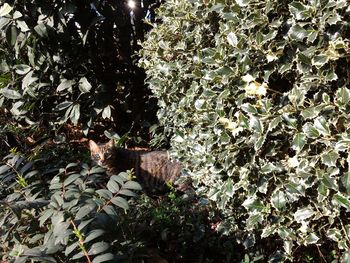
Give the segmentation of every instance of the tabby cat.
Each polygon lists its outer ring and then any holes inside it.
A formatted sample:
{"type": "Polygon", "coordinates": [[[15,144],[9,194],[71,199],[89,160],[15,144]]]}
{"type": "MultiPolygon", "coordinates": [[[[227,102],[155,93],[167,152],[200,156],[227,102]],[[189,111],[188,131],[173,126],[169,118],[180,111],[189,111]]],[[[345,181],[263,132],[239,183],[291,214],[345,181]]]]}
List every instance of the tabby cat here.
{"type": "Polygon", "coordinates": [[[174,184],[181,174],[182,166],[179,162],[171,161],[167,152],[165,151],[154,151],[134,150],[119,148],[115,147],[113,139],[107,143],[99,145],[90,139],[89,143],[92,160],[106,169],[108,174],[117,174],[120,172],[132,169],[134,170],[136,177],[146,192],[151,193],[162,192],[167,190],[166,183],[174,184]]]}

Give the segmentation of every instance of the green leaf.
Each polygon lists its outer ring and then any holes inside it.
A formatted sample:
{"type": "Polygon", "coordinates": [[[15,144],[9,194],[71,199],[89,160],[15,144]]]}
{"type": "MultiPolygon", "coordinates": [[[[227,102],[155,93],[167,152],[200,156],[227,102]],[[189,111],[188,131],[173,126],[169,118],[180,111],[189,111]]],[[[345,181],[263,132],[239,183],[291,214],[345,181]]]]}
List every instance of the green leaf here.
{"type": "Polygon", "coordinates": [[[12,25],[8,27],[6,31],[6,38],[8,45],[13,46],[14,46],[17,40],[18,32],[17,27],[13,25],[12,25]]]}
{"type": "Polygon", "coordinates": [[[327,188],[335,190],[338,190],[338,184],[336,179],[327,174],[324,174],[322,180],[322,182],[327,188]]]}
{"type": "Polygon", "coordinates": [[[48,37],[48,34],[46,25],[43,23],[41,22],[35,26],[34,29],[37,34],[41,37],[43,38],[48,37]]]}
{"type": "Polygon", "coordinates": [[[339,205],[347,209],[347,211],[350,211],[350,202],[348,198],[349,197],[346,197],[339,193],[338,193],[334,195],[332,200],[339,205]]]}
{"type": "Polygon", "coordinates": [[[346,191],[347,194],[350,195],[350,172],[348,172],[344,173],[341,177],[341,181],[343,186],[345,187],[346,191]]]}
{"type": "Polygon", "coordinates": [[[96,257],[92,260],[92,263],[99,263],[108,261],[113,262],[115,260],[114,255],[110,253],[105,253],[107,254],[100,255],[96,257]]]}
{"type": "Polygon", "coordinates": [[[293,149],[294,149],[298,152],[300,152],[302,150],[306,143],[306,137],[305,135],[301,133],[298,133],[294,136],[293,141],[293,146],[292,144],[293,149]]]}
{"type": "Polygon", "coordinates": [[[87,234],[86,238],[84,239],[84,243],[87,243],[101,236],[105,233],[105,230],[101,229],[95,229],[93,230],[87,234]]]}
{"type": "Polygon", "coordinates": [[[328,56],[326,55],[316,55],[312,60],[312,64],[318,68],[319,68],[323,67],[327,62],[328,64],[328,56]]]}
{"type": "Polygon", "coordinates": [[[301,41],[308,36],[308,32],[302,27],[298,24],[292,26],[289,31],[289,36],[292,40],[301,41]]]}
{"type": "Polygon", "coordinates": [[[113,198],[112,197],[111,201],[113,204],[119,207],[125,209],[123,210],[127,210],[129,207],[128,202],[123,198],[118,196],[113,198]]]}
{"type": "Polygon", "coordinates": [[[89,214],[97,209],[97,207],[95,203],[91,203],[87,204],[80,208],[77,213],[75,217],[76,220],[78,220],[82,219],[89,214]]]}
{"type": "Polygon", "coordinates": [[[257,117],[253,116],[250,119],[250,127],[261,134],[263,133],[263,125],[261,121],[257,117]]]}
{"type": "Polygon", "coordinates": [[[330,134],[330,130],[326,119],[322,116],[314,120],[314,126],[321,134],[325,136],[329,136],[330,134]]]}
{"type": "Polygon", "coordinates": [[[59,85],[56,90],[58,92],[71,88],[75,83],[75,82],[76,81],[72,80],[63,79],[59,85]]]}
{"type": "Polygon", "coordinates": [[[294,220],[300,223],[300,222],[304,221],[309,218],[313,215],[314,215],[315,211],[309,207],[305,207],[305,208],[298,209],[294,214],[294,220]]]}
{"type": "Polygon", "coordinates": [[[73,102],[69,101],[65,101],[61,103],[56,106],[56,109],[60,111],[61,110],[63,110],[67,108],[73,104],[73,102]]]}
{"type": "Polygon", "coordinates": [[[283,120],[281,116],[279,116],[275,118],[269,123],[268,130],[269,131],[271,131],[275,129],[281,122],[283,120]]]}
{"type": "Polygon", "coordinates": [[[122,195],[126,196],[135,197],[137,196],[137,194],[128,189],[121,189],[118,193],[118,195],[122,195]]]}
{"type": "Polygon", "coordinates": [[[286,206],[287,201],[286,196],[283,191],[282,189],[278,189],[272,194],[271,198],[271,202],[274,207],[278,210],[283,210],[286,206]]]}
{"type": "Polygon", "coordinates": [[[109,190],[105,189],[98,189],[97,191],[96,189],[96,193],[100,195],[103,198],[107,200],[110,200],[113,196],[113,195],[109,190]]]}
{"type": "Polygon", "coordinates": [[[107,184],[107,188],[110,192],[114,194],[115,193],[117,193],[120,189],[120,187],[118,183],[113,180],[109,180],[107,184]]]}
{"type": "Polygon", "coordinates": [[[142,189],[141,185],[137,182],[133,181],[127,181],[123,186],[123,188],[134,190],[142,190],[142,189]]]}
{"type": "Polygon", "coordinates": [[[78,121],[80,117],[80,106],[79,104],[75,104],[72,109],[72,110],[70,114],[71,121],[72,121],[74,125],[77,125],[78,121]]]}
{"type": "Polygon", "coordinates": [[[311,14],[310,13],[308,10],[307,6],[304,5],[300,2],[293,2],[289,4],[289,9],[291,13],[295,18],[295,19],[300,20],[304,20],[310,17],[311,14]]]}
{"type": "Polygon", "coordinates": [[[6,86],[5,88],[0,89],[2,95],[5,97],[9,99],[21,99],[22,97],[22,95],[18,92],[14,90],[10,89],[9,90],[6,86]]]}
{"type": "Polygon", "coordinates": [[[310,138],[314,138],[314,139],[319,137],[320,135],[320,134],[316,128],[310,123],[306,123],[303,127],[303,131],[306,135],[306,136],[310,138]]]}
{"type": "Polygon", "coordinates": [[[6,172],[11,169],[11,167],[7,165],[3,165],[1,166],[0,167],[0,175],[6,172]]]}
{"type": "Polygon", "coordinates": [[[257,151],[263,146],[266,139],[266,136],[264,135],[260,136],[259,136],[256,141],[255,140],[254,147],[255,151],[257,151]]]}
{"type": "Polygon", "coordinates": [[[336,104],[339,106],[345,106],[349,103],[350,99],[350,90],[345,87],[338,89],[336,93],[336,104]]]}
{"type": "Polygon", "coordinates": [[[323,163],[329,167],[335,167],[337,166],[336,163],[339,157],[338,153],[337,153],[334,151],[329,151],[329,152],[322,154],[321,158],[323,163]]]}
{"type": "Polygon", "coordinates": [[[316,244],[320,238],[314,233],[310,233],[305,240],[307,245],[314,244],[316,244]]]}
{"type": "Polygon", "coordinates": [[[0,17],[6,16],[8,14],[12,11],[13,7],[12,7],[7,3],[5,3],[1,6],[0,11],[0,17]]]}
{"type": "Polygon", "coordinates": [[[16,65],[14,68],[16,73],[20,75],[26,75],[32,68],[30,66],[23,64],[19,64],[21,65],[16,65]]]}
{"type": "Polygon", "coordinates": [[[81,176],[80,174],[73,174],[69,176],[64,182],[64,186],[67,186],[73,182],[81,176]]]}

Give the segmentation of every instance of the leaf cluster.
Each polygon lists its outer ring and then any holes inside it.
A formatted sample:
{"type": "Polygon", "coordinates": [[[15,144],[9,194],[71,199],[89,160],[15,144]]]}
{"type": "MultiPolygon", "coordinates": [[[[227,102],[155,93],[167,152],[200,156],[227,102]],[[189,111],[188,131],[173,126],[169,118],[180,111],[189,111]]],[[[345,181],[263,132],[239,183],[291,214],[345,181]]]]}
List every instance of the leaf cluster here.
{"type": "Polygon", "coordinates": [[[119,228],[123,222],[121,218],[123,214],[129,207],[128,200],[136,195],[136,191],[140,190],[141,186],[136,182],[131,180],[131,173],[123,172],[106,180],[107,176],[102,168],[97,166],[91,167],[85,164],[71,163],[64,167],[54,171],[48,171],[37,169],[39,160],[32,162],[18,154],[10,154],[4,158],[4,162],[0,167],[0,208],[1,214],[0,223],[2,259],[8,262],[27,262],[28,259],[49,262],[79,262],[83,260],[89,262],[103,262],[116,260],[122,257],[122,253],[118,250],[120,244],[113,244],[119,240],[124,240],[119,228]]]}
{"type": "Polygon", "coordinates": [[[222,210],[226,217],[219,228],[222,232],[234,234],[245,246],[247,251],[252,251],[266,260],[277,261],[293,260],[297,255],[298,247],[320,246],[329,242],[337,245],[335,258],[346,263],[349,257],[349,235],[350,189],[349,185],[350,83],[350,32],[349,27],[350,9],[346,0],[304,1],[257,1],[253,0],[235,1],[175,1],[169,0],[158,11],[163,23],[154,27],[143,44],[141,65],[145,68],[148,76],[148,83],[160,106],[158,116],[165,129],[172,137],[173,156],[185,164],[199,195],[204,195],[222,210]],[[256,248],[257,240],[270,238],[277,241],[272,250],[261,255],[256,248]]]}

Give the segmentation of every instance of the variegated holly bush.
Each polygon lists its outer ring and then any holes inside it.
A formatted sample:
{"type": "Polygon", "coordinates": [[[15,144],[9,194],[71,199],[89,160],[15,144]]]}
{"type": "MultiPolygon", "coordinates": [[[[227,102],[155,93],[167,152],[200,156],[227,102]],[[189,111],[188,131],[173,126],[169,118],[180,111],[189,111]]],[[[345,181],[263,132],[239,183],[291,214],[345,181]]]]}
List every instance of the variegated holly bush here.
{"type": "Polygon", "coordinates": [[[346,0],[265,1],[251,0],[227,1],[203,0],[169,0],[157,11],[163,22],[155,26],[144,44],[142,66],[147,70],[149,86],[159,101],[158,117],[172,138],[173,156],[184,162],[198,192],[213,201],[224,213],[225,217],[218,229],[238,236],[247,248],[253,248],[256,240],[273,239],[277,241],[271,259],[292,260],[298,247],[315,247],[331,243],[338,252],[331,257],[346,262],[350,259],[350,175],[349,171],[350,121],[350,8],[346,0]]]}

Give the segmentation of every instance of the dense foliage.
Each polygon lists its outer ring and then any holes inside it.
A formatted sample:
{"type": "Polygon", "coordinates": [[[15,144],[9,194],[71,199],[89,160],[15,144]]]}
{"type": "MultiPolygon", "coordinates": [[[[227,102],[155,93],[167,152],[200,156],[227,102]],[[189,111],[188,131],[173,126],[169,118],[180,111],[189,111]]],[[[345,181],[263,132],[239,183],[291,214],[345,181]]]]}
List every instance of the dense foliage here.
{"type": "Polygon", "coordinates": [[[318,249],[318,260],[349,262],[350,204],[350,185],[349,158],[350,136],[350,56],[350,8],[346,0],[270,1],[245,0],[241,1],[229,1],[211,0],[205,1],[169,0],[160,8],[158,13],[163,23],[155,26],[144,44],[142,66],[147,70],[148,82],[153,93],[158,99],[159,110],[158,117],[172,138],[173,156],[185,163],[199,194],[207,196],[225,215],[217,229],[228,234],[234,234],[250,253],[250,260],[258,259],[276,261],[299,259],[304,249],[318,249]],[[261,242],[265,243],[265,250],[256,249],[261,242]]]}
{"type": "Polygon", "coordinates": [[[71,262],[83,260],[87,262],[102,262],[116,260],[118,255],[123,257],[121,241],[125,241],[120,232],[122,222],[120,209],[126,210],[130,207],[126,199],[136,195],[134,191],[142,189],[138,183],[130,180],[132,174],[124,173],[111,176],[108,180],[104,170],[99,167],[90,167],[85,164],[70,163],[66,167],[52,170],[52,166],[44,165],[40,161],[32,162],[18,154],[13,153],[4,158],[4,164],[0,166],[0,190],[1,194],[0,209],[0,244],[1,260],[7,262],[25,262],[29,259],[42,262],[71,262]],[[106,184],[103,188],[98,186],[106,184]]]}
{"type": "Polygon", "coordinates": [[[76,125],[83,124],[83,131],[87,134],[89,130],[101,126],[107,126],[121,133],[127,132],[132,128],[134,132],[150,125],[149,122],[154,122],[154,106],[147,97],[148,92],[144,84],[144,72],[136,66],[137,57],[133,54],[140,48],[136,41],[142,40],[147,29],[142,20],[152,9],[151,5],[158,1],[141,1],[133,10],[123,1],[78,1],[74,0],[36,1],[10,1],[2,1],[0,8],[0,106],[13,115],[22,125],[44,127],[51,131],[68,121],[76,125]]]}

